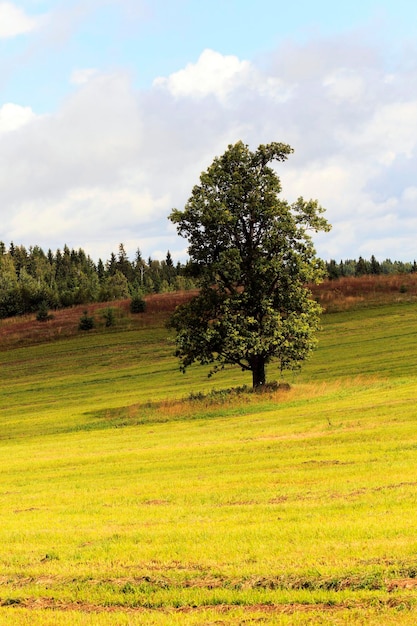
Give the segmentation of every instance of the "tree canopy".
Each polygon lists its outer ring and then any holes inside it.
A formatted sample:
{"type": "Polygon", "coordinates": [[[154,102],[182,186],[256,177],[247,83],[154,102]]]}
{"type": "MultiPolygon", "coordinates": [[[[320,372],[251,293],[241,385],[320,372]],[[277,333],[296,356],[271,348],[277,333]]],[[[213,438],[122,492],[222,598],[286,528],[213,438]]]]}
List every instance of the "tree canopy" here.
{"type": "Polygon", "coordinates": [[[283,162],[293,151],[289,145],[276,142],[260,146],[254,153],[240,141],[229,146],[223,156],[215,158],[212,164],[200,177],[200,184],[195,186],[184,210],[173,209],[170,216],[180,235],[189,240],[190,269],[200,282],[201,290],[190,302],[179,307],[171,318],[171,325],[176,331],[177,354],[183,371],[193,363],[212,364],[212,373],[228,364],[234,364],[252,372],[253,387],[257,387],[266,383],[266,365],[274,358],[282,370],[298,368],[316,345],[315,332],[319,326],[320,306],[312,299],[307,284],[320,281],[325,275],[325,265],[317,258],[310,232],[329,231],[330,227],[323,215],[324,210],[316,200],[305,201],[301,196],[293,205],[280,198],[281,184],[278,175],[269,164],[274,161],[283,162]]]}
{"type": "Polygon", "coordinates": [[[193,281],[184,275],[184,266],[180,263],[174,265],[171,254],[167,251],[166,260],[145,262],[138,248],[134,262],[129,261],[123,244],[119,244],[119,254],[111,253],[110,259],[105,263],[99,258],[97,265],[81,248],[74,250],[64,244],[63,250],[57,249],[54,254],[50,248],[46,253],[38,246],[30,246],[28,250],[22,245],[15,245],[12,241],[8,249],[0,240],[0,318],[29,313],[41,310],[57,308],[100,301],[107,301],[145,294],[191,289],[195,288],[193,281]]]}

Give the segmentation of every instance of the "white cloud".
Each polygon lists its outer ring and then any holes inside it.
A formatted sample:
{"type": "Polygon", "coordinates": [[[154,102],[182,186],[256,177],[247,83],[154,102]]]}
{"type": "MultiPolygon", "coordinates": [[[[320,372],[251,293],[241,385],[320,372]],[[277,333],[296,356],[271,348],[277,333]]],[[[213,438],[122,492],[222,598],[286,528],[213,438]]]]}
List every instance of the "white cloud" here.
{"type": "Polygon", "coordinates": [[[417,187],[415,186],[410,186],[405,189],[402,196],[403,200],[407,202],[411,202],[415,204],[417,204],[417,187]]]}
{"type": "Polygon", "coordinates": [[[70,78],[70,82],[75,85],[81,85],[85,84],[94,77],[98,74],[98,70],[93,68],[87,68],[83,69],[78,69],[73,71],[70,78]]]}
{"type": "Polygon", "coordinates": [[[328,76],[325,77],[323,83],[328,90],[330,96],[336,100],[349,100],[357,103],[364,94],[365,88],[365,84],[364,77],[360,75],[357,71],[348,70],[344,68],[340,68],[328,76]]]}
{"type": "MultiPolygon", "coordinates": [[[[65,101],[57,113],[33,118],[33,123],[22,128],[20,134],[8,133],[0,146],[0,209],[4,231],[8,233],[7,239],[33,246],[33,241],[46,248],[62,247],[64,243],[78,247],[85,241],[95,241],[93,248],[86,251],[94,256],[107,247],[107,254],[122,241],[128,242],[135,238],[162,236],[168,227],[167,215],[173,203],[163,184],[158,185],[156,177],[162,178],[161,172],[153,179],[146,162],[146,148],[143,144],[142,113],[128,76],[123,73],[94,76],[65,101]]],[[[9,120],[24,108],[3,106],[9,120]]]]}
{"type": "Polygon", "coordinates": [[[151,89],[140,92],[134,88],[132,76],[121,71],[103,75],[90,68],[73,71],[74,92],[52,114],[36,117],[29,108],[8,104],[0,109],[0,211],[4,240],[45,247],[82,246],[95,258],[124,241],[131,256],[139,245],[145,257],[163,249],[183,255],[187,243],[178,237],[167,218],[172,207],[183,207],[201,172],[232,143],[241,139],[255,150],[259,144],[277,141],[289,142],[296,150],[286,163],[276,167],[283,184],[283,196],[292,202],[300,195],[319,199],[334,227],[331,233],[317,237],[317,251],[326,258],[351,258],[363,254],[409,260],[415,257],[411,243],[416,228],[417,106],[413,87],[417,82],[417,69],[399,67],[386,72],[378,54],[363,54],[363,46],[350,42],[335,49],[332,42],[282,48],[268,67],[206,49],[195,64],[190,64],[167,77],[156,79],[151,89]]]}
{"type": "Polygon", "coordinates": [[[358,192],[366,178],[360,166],[356,168],[344,160],[329,159],[327,160],[318,160],[301,167],[294,168],[290,160],[280,171],[281,178],[283,183],[283,194],[293,201],[300,195],[320,199],[320,203],[326,206],[338,206],[339,210],[351,211],[352,196],[358,192]]]}
{"type": "Polygon", "coordinates": [[[167,90],[176,100],[189,98],[199,100],[209,97],[213,97],[224,106],[233,106],[233,100],[239,92],[241,98],[245,100],[253,98],[260,99],[264,96],[277,102],[284,102],[291,98],[295,86],[291,83],[286,83],[278,77],[265,75],[249,61],[241,60],[236,56],[230,55],[223,55],[207,48],[201,54],[196,64],[189,63],[185,68],[166,77],[159,77],[154,80],[153,87],[167,90]]]}
{"type": "Polygon", "coordinates": [[[35,118],[35,114],[30,107],[26,107],[11,103],[5,103],[0,109],[0,134],[9,132],[20,128],[35,118]]]}
{"type": "Polygon", "coordinates": [[[29,200],[21,204],[18,216],[11,220],[11,225],[15,232],[19,231],[21,236],[38,241],[50,228],[59,237],[65,238],[66,233],[70,232],[75,233],[81,224],[86,232],[103,231],[111,231],[113,222],[118,215],[123,215],[123,222],[120,229],[126,232],[136,227],[137,223],[146,224],[165,213],[168,200],[167,196],[155,197],[147,190],[140,191],[136,187],[122,186],[108,186],[103,185],[99,187],[88,187],[71,189],[57,200],[52,198],[29,200]]]}
{"type": "Polygon", "coordinates": [[[122,171],[131,166],[141,148],[141,122],[139,109],[128,78],[125,74],[112,74],[92,79],[64,102],[58,113],[43,116],[27,126],[14,138],[10,132],[0,149],[0,187],[4,203],[18,207],[29,199],[61,196],[66,194],[68,190],[86,186],[108,185],[119,179],[122,171]]]}
{"type": "Polygon", "coordinates": [[[184,97],[202,98],[212,94],[223,101],[239,84],[244,82],[251,69],[250,63],[246,61],[241,61],[234,55],[225,56],[213,50],[207,49],[202,52],[196,64],[189,63],[184,69],[172,74],[167,78],[158,77],[154,82],[154,86],[161,86],[167,88],[170,93],[177,98],[184,97]]]}
{"type": "Polygon", "coordinates": [[[375,156],[377,160],[386,165],[391,164],[397,156],[402,154],[409,158],[416,156],[417,138],[417,100],[405,102],[401,101],[388,104],[381,103],[370,120],[366,120],[361,135],[357,137],[355,143],[375,151],[375,156]]]}
{"type": "Polygon", "coordinates": [[[38,21],[34,18],[27,15],[24,11],[14,4],[10,2],[0,2],[0,38],[9,38],[30,32],[37,27],[38,21]]]}

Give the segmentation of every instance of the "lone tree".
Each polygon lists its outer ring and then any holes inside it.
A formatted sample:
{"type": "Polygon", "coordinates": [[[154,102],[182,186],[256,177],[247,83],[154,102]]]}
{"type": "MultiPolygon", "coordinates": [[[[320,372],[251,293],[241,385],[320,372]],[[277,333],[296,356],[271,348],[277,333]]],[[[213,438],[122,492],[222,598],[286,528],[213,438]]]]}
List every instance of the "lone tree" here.
{"type": "Polygon", "coordinates": [[[190,266],[201,285],[200,293],[189,302],[178,307],[172,316],[170,324],[176,331],[176,353],[183,371],[194,362],[213,364],[212,373],[231,363],[252,372],[253,388],[266,383],[266,366],[273,358],[279,362],[281,370],[297,369],[316,345],[315,332],[319,326],[320,307],[311,297],[307,284],[321,282],[325,272],[323,263],[318,259],[309,232],[330,231],[330,226],[322,215],[324,211],[315,200],[304,201],[301,196],[293,205],[278,197],[281,190],[280,178],[268,164],[273,161],[284,161],[293,151],[289,145],[273,142],[252,152],[241,141],[229,147],[223,156],[214,159],[212,165],[200,177],[200,184],[195,186],[183,211],[173,209],[169,218],[177,227],[178,233],[189,240],[190,266]]]}

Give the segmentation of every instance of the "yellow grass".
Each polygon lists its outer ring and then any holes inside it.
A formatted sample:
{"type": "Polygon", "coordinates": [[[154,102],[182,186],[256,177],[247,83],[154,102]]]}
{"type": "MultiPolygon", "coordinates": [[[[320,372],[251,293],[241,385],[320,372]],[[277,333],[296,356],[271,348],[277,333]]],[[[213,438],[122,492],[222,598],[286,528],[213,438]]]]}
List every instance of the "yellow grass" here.
{"type": "Polygon", "coordinates": [[[185,376],[179,375],[162,327],[94,335],[0,353],[6,375],[0,383],[2,430],[0,437],[0,623],[27,624],[211,624],[269,623],[274,624],[411,624],[415,620],[417,568],[415,453],[417,449],[415,422],[415,304],[381,310],[333,315],[325,319],[319,352],[301,374],[292,379],[292,389],[260,394],[209,394],[210,388],[232,387],[240,372],[227,371],[209,383],[198,369],[185,376]],[[187,396],[196,389],[205,393],[192,401],[187,396]]]}

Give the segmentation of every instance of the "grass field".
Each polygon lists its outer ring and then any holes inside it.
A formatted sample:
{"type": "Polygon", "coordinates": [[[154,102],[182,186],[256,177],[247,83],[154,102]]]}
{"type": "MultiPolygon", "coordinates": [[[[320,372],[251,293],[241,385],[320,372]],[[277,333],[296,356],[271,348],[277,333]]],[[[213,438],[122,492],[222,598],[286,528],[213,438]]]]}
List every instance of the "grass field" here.
{"type": "Polygon", "coordinates": [[[0,383],[0,623],[22,625],[233,624],[415,624],[417,616],[417,448],[416,413],[417,303],[401,303],[324,315],[319,349],[301,373],[287,377],[292,389],[262,394],[212,394],[208,392],[251,383],[248,376],[234,369],[208,380],[204,368],[195,367],[185,375],[179,373],[161,313],[146,323],[123,317],[114,329],[72,334],[52,341],[15,341],[0,352],[2,375],[0,383]]]}

